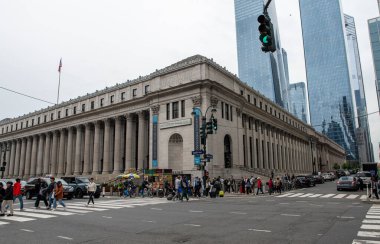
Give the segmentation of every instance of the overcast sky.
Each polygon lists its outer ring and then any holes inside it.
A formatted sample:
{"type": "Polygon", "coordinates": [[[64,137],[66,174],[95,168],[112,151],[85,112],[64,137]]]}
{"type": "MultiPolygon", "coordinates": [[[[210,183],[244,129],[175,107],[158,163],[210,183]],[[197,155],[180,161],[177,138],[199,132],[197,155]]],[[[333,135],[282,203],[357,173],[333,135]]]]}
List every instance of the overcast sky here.
{"type": "MultiPolygon", "coordinates": [[[[0,0],[0,86],[26,93],[55,103],[57,95],[58,75],[57,70],[60,56],[63,60],[61,98],[67,100],[109,86],[150,73],[156,69],[162,68],[194,54],[201,54],[214,60],[234,73],[237,73],[237,65],[236,42],[233,0],[116,0],[110,1],[102,0],[67,0],[63,1],[51,0],[0,0]]],[[[378,111],[375,89],[375,79],[367,23],[367,19],[379,16],[376,0],[341,0],[344,12],[355,17],[369,112],[378,111]]],[[[280,29],[281,41],[288,54],[291,83],[306,80],[298,0],[276,0],[280,29]]],[[[49,105],[0,90],[0,119],[22,115],[49,105]]],[[[377,160],[380,137],[380,121],[379,114],[370,115],[371,132],[377,160]]]]}

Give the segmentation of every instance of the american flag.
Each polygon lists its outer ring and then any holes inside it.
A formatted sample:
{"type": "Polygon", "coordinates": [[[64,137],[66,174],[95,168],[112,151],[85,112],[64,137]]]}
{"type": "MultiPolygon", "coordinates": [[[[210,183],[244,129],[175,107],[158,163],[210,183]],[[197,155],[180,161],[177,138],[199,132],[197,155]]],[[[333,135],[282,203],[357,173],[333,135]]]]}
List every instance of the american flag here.
{"type": "Polygon", "coordinates": [[[61,58],[59,63],[58,72],[61,72],[62,64],[62,58],[61,58]]]}

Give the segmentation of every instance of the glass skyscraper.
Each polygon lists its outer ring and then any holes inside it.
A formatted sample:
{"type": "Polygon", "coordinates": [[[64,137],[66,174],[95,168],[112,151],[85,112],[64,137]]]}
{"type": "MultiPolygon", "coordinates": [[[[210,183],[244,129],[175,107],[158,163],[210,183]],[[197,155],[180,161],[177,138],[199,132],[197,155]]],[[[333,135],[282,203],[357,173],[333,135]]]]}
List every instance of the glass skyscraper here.
{"type": "Polygon", "coordinates": [[[235,14],[236,26],[237,46],[238,62],[239,78],[258,91],[270,99],[286,109],[288,109],[288,88],[287,84],[282,50],[280,41],[280,37],[278,27],[276,10],[274,0],[270,6],[268,12],[272,20],[273,25],[277,51],[273,53],[264,53],[261,49],[261,43],[259,39],[258,23],[257,19],[259,15],[263,14],[264,0],[235,0],[235,14]]]}
{"type": "Polygon", "coordinates": [[[344,22],[340,0],[299,0],[300,7],[304,48],[308,88],[311,125],[317,130],[325,134],[340,145],[345,149],[348,160],[357,161],[359,160],[356,140],[355,127],[355,112],[354,101],[352,93],[348,63],[347,50],[347,45],[344,22]]]}
{"type": "Polygon", "coordinates": [[[359,160],[361,162],[374,162],[373,149],[371,140],[370,131],[367,114],[367,107],[362,72],[359,50],[356,31],[355,21],[353,17],[345,14],[344,17],[346,34],[347,44],[348,65],[349,65],[350,76],[352,93],[355,110],[354,109],[356,128],[356,134],[358,150],[359,160]]]}
{"type": "Polygon", "coordinates": [[[305,83],[304,82],[300,82],[298,83],[294,83],[289,85],[289,92],[290,108],[290,112],[305,123],[308,123],[307,106],[307,100],[305,83]]]}
{"type": "Polygon", "coordinates": [[[378,104],[379,110],[380,108],[380,17],[379,17],[372,19],[368,20],[369,29],[371,45],[372,49],[373,61],[375,70],[376,80],[376,88],[377,92],[378,104]]]}

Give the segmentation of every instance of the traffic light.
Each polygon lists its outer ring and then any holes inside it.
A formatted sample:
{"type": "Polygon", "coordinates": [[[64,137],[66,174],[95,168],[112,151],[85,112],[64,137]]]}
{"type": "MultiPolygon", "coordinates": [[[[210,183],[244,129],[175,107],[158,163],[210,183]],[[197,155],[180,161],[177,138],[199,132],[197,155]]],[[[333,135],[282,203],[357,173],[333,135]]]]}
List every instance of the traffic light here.
{"type": "Polygon", "coordinates": [[[206,126],[207,132],[207,134],[213,134],[213,125],[212,121],[208,122],[207,122],[206,126]]]}
{"type": "Polygon", "coordinates": [[[216,118],[212,118],[212,122],[213,130],[216,131],[217,131],[217,119],[216,118]]]}
{"type": "Polygon", "coordinates": [[[200,129],[201,144],[204,145],[205,145],[206,141],[206,136],[207,136],[205,132],[206,132],[205,129],[205,128],[203,125],[200,129]]]}
{"type": "Polygon", "coordinates": [[[258,21],[260,24],[258,29],[260,33],[260,37],[259,38],[262,43],[262,51],[265,52],[272,52],[276,51],[276,46],[275,44],[273,26],[270,19],[268,15],[267,14],[265,15],[261,15],[258,17],[258,21]]]}

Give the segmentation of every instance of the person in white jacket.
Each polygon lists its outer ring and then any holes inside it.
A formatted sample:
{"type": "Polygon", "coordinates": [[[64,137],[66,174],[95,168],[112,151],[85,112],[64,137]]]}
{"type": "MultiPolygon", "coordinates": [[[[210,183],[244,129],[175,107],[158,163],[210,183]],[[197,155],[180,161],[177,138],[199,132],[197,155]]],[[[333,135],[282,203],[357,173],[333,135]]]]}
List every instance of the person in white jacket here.
{"type": "Polygon", "coordinates": [[[89,199],[87,205],[88,207],[90,203],[91,201],[94,207],[94,197],[96,189],[96,183],[95,183],[93,178],[91,178],[90,181],[87,186],[88,196],[89,194],[89,199]]]}

